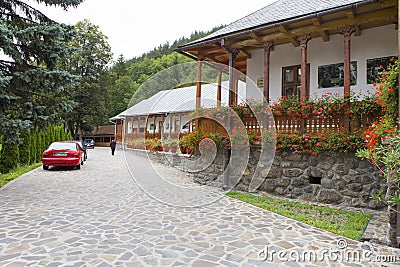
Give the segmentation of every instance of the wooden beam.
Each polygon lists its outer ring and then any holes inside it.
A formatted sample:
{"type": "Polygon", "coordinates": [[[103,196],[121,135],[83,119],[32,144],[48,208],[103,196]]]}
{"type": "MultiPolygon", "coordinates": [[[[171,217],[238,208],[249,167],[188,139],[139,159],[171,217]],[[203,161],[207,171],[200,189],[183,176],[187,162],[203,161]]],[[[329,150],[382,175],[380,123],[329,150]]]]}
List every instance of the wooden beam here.
{"type": "Polygon", "coordinates": [[[217,90],[217,107],[219,108],[221,107],[222,95],[222,74],[223,68],[224,67],[220,66],[218,68],[218,73],[217,90]]]}
{"type": "Polygon", "coordinates": [[[196,109],[200,108],[201,106],[201,90],[202,74],[201,76],[202,68],[202,62],[203,58],[200,56],[198,57],[197,66],[197,71],[196,94],[196,109]]]}
{"type": "Polygon", "coordinates": [[[238,53],[238,50],[233,49],[229,49],[229,55],[230,53],[229,62],[229,94],[228,103],[230,107],[233,104],[237,104],[237,96],[235,93],[235,73],[234,75],[236,57],[238,53]]]}
{"type": "MultiPolygon", "coordinates": [[[[353,20],[355,21],[356,17],[356,13],[354,9],[352,10],[350,10],[346,12],[346,15],[348,19],[353,20]]],[[[359,25],[355,24],[354,23],[355,27],[355,36],[360,36],[361,34],[361,29],[359,25]]]]}
{"type": "Polygon", "coordinates": [[[267,105],[269,102],[270,91],[269,84],[269,80],[270,74],[269,76],[270,70],[270,52],[273,46],[273,42],[271,41],[268,42],[263,44],[264,50],[264,71],[263,76],[264,78],[263,95],[267,105]]]}
{"type": "MultiPolygon", "coordinates": [[[[353,20],[347,17],[322,23],[320,26],[314,24],[307,26],[303,26],[299,28],[295,28],[290,30],[286,30],[286,33],[284,28],[279,28],[279,32],[276,32],[260,37],[262,42],[273,41],[278,39],[282,39],[287,38],[287,35],[298,36],[309,33],[325,31],[326,33],[331,30],[337,31],[337,29],[348,25],[360,25],[366,23],[377,21],[388,21],[392,22],[395,17],[397,18],[397,10],[393,8],[391,8],[364,14],[358,14],[353,20]]],[[[248,46],[261,47],[258,41],[254,39],[246,39],[246,40],[235,42],[235,48],[239,49],[248,46]]]]}
{"type": "Polygon", "coordinates": [[[243,49],[238,50],[245,55],[247,59],[251,59],[251,53],[248,52],[244,49],[243,49]]]}
{"type": "MultiPolygon", "coordinates": [[[[235,48],[239,49],[245,47],[259,47],[261,46],[256,40],[252,39],[248,39],[241,41],[237,42],[234,44],[235,48]]],[[[286,35],[283,33],[279,32],[275,32],[275,33],[264,36],[261,39],[263,44],[264,43],[269,41],[273,41],[279,39],[286,39],[286,35]]]]}
{"type": "Polygon", "coordinates": [[[263,43],[262,42],[262,38],[256,34],[255,33],[251,33],[249,36],[253,39],[259,44],[263,43]]]}
{"type": "Polygon", "coordinates": [[[286,26],[285,26],[282,25],[278,27],[279,29],[292,44],[296,47],[300,46],[299,45],[299,43],[295,38],[288,30],[286,26]]]}
{"type": "MultiPolygon", "coordinates": [[[[324,30],[320,30],[318,31],[322,38],[324,42],[328,42],[329,40],[329,35],[328,31],[324,30]]],[[[317,27],[321,27],[321,21],[319,17],[315,17],[317,18],[312,19],[313,25],[317,27]]]]}

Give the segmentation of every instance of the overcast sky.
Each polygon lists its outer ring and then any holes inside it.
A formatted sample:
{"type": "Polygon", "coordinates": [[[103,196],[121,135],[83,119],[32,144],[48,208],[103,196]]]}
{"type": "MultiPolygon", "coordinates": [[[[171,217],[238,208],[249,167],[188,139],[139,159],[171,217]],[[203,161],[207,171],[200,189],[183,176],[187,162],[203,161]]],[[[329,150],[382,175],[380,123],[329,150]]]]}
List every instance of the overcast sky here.
{"type": "Polygon", "coordinates": [[[77,8],[70,8],[67,13],[60,8],[46,7],[42,4],[38,5],[32,0],[23,0],[27,3],[37,8],[50,18],[56,21],[71,24],[87,19],[92,23],[98,25],[107,38],[116,59],[122,53],[127,60],[140,55],[167,41],[171,42],[180,37],[187,37],[196,30],[206,31],[222,24],[228,24],[249,14],[275,1],[276,0],[253,0],[240,2],[229,0],[200,0],[195,1],[171,0],[164,1],[144,0],[86,0],[77,8]]]}

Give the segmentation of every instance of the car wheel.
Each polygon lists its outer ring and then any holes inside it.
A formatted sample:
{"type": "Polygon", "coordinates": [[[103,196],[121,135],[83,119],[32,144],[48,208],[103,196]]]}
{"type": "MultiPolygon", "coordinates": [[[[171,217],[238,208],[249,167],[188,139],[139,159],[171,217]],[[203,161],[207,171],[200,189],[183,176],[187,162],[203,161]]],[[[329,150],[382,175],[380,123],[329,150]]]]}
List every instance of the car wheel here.
{"type": "Polygon", "coordinates": [[[79,170],[81,168],[81,164],[77,164],[79,165],[76,165],[76,169],[79,170]]]}
{"type": "Polygon", "coordinates": [[[84,161],[85,160],[81,159],[81,165],[84,165],[84,161]]]}
{"type": "Polygon", "coordinates": [[[43,170],[48,170],[49,168],[49,166],[45,165],[43,165],[43,170]]]}

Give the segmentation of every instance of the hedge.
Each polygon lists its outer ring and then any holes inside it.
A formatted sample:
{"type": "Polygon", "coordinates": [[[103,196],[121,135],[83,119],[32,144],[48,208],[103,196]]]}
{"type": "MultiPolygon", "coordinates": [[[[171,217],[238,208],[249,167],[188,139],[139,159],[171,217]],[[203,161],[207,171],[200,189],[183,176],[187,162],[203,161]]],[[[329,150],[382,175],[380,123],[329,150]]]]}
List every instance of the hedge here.
{"type": "Polygon", "coordinates": [[[18,145],[6,143],[1,144],[0,159],[0,173],[7,173],[18,166],[23,165],[30,165],[41,161],[42,152],[47,149],[50,144],[55,141],[72,140],[72,138],[70,134],[66,132],[63,126],[53,126],[43,129],[37,129],[21,134],[20,138],[21,142],[18,145]]]}

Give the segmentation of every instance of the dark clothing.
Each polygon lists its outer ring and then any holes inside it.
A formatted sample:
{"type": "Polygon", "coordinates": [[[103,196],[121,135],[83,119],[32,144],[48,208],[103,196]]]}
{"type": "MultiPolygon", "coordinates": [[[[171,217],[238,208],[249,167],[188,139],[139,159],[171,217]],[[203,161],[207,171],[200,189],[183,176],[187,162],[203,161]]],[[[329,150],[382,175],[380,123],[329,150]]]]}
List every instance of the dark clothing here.
{"type": "Polygon", "coordinates": [[[116,142],[115,141],[111,141],[110,144],[112,154],[113,156],[116,148],[116,142]]]}

